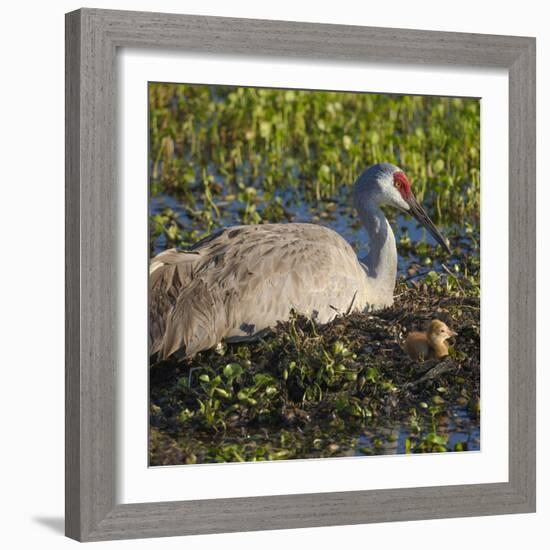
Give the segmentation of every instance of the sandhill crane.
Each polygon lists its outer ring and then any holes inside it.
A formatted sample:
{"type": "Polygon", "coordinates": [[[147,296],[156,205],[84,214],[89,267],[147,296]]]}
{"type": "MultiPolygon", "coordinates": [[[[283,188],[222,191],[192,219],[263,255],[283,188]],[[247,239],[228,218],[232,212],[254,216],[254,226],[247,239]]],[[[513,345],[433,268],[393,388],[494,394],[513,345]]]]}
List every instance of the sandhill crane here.
{"type": "Polygon", "coordinates": [[[405,349],[411,358],[415,360],[441,359],[449,354],[447,340],[458,335],[452,330],[442,321],[435,319],[430,322],[427,332],[411,332],[407,337],[405,343],[405,349]]]}
{"type": "Polygon", "coordinates": [[[380,207],[384,204],[410,214],[423,224],[444,249],[450,253],[447,243],[414,196],[408,179],[401,169],[391,164],[383,163],[372,166],[362,173],[355,183],[353,193],[354,205],[368,235],[368,254],[360,261],[349,243],[335,231],[320,225],[305,223],[271,224],[229,227],[213,234],[184,251],[170,249],[155,256],[150,262],[149,333],[150,354],[156,360],[165,359],[177,352],[178,356],[192,357],[200,351],[211,348],[223,341],[233,342],[254,339],[281,321],[289,320],[292,311],[326,324],[338,315],[358,311],[371,311],[392,305],[397,269],[397,251],[393,232],[380,207]]]}

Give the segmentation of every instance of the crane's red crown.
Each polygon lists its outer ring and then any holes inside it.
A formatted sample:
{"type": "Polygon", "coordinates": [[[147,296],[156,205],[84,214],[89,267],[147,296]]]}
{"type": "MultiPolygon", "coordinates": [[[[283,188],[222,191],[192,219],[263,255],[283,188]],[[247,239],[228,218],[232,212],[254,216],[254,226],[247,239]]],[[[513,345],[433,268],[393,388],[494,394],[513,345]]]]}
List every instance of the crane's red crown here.
{"type": "Polygon", "coordinates": [[[410,198],[411,194],[411,185],[404,172],[396,171],[393,175],[394,181],[394,185],[398,190],[404,199],[410,198]]]}

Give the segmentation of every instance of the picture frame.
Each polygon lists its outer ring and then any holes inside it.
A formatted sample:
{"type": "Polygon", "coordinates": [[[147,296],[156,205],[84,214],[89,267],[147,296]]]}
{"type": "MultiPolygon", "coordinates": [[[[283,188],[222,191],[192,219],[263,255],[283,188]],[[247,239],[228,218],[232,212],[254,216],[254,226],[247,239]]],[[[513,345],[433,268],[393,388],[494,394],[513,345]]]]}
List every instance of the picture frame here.
{"type": "Polygon", "coordinates": [[[90,9],[83,9],[66,14],[66,535],[80,541],[91,541],[337,525],[534,512],[536,504],[535,297],[535,38],[274,21],[90,9]],[[116,504],[115,492],[117,320],[116,271],[119,259],[115,239],[117,212],[116,143],[116,94],[115,61],[117,49],[124,47],[179,49],[194,52],[345,61],[368,61],[508,69],[509,75],[509,477],[507,482],[463,485],[127,504],[116,504]]]}

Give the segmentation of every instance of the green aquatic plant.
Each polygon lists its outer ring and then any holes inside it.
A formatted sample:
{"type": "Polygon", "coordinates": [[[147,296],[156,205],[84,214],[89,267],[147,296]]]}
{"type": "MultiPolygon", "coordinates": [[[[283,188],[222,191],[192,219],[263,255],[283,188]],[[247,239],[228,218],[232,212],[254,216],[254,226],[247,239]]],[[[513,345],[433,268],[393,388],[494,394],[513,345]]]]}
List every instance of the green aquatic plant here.
{"type": "Polygon", "coordinates": [[[180,203],[203,212],[203,219],[197,220],[205,233],[224,224],[223,208],[235,197],[242,204],[232,223],[256,223],[278,221],[284,216],[283,210],[298,194],[300,202],[321,205],[345,197],[358,174],[369,165],[382,161],[398,164],[408,173],[419,199],[425,203],[438,223],[479,223],[480,156],[479,103],[477,99],[275,89],[241,88],[151,83],[149,87],[150,155],[151,196],[167,194],[177,198],[180,203]]]}

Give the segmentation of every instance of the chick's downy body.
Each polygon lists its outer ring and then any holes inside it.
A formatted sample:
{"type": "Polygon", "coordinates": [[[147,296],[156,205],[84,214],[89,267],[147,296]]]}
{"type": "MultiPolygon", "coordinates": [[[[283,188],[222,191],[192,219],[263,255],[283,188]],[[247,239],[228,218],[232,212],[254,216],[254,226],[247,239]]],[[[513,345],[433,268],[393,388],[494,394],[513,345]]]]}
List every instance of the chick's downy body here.
{"type": "Polygon", "coordinates": [[[448,347],[447,340],[452,337],[456,336],[456,332],[452,331],[446,324],[438,320],[433,320],[426,332],[411,332],[407,337],[405,341],[405,349],[409,356],[414,360],[440,359],[448,355],[448,347]]]}

